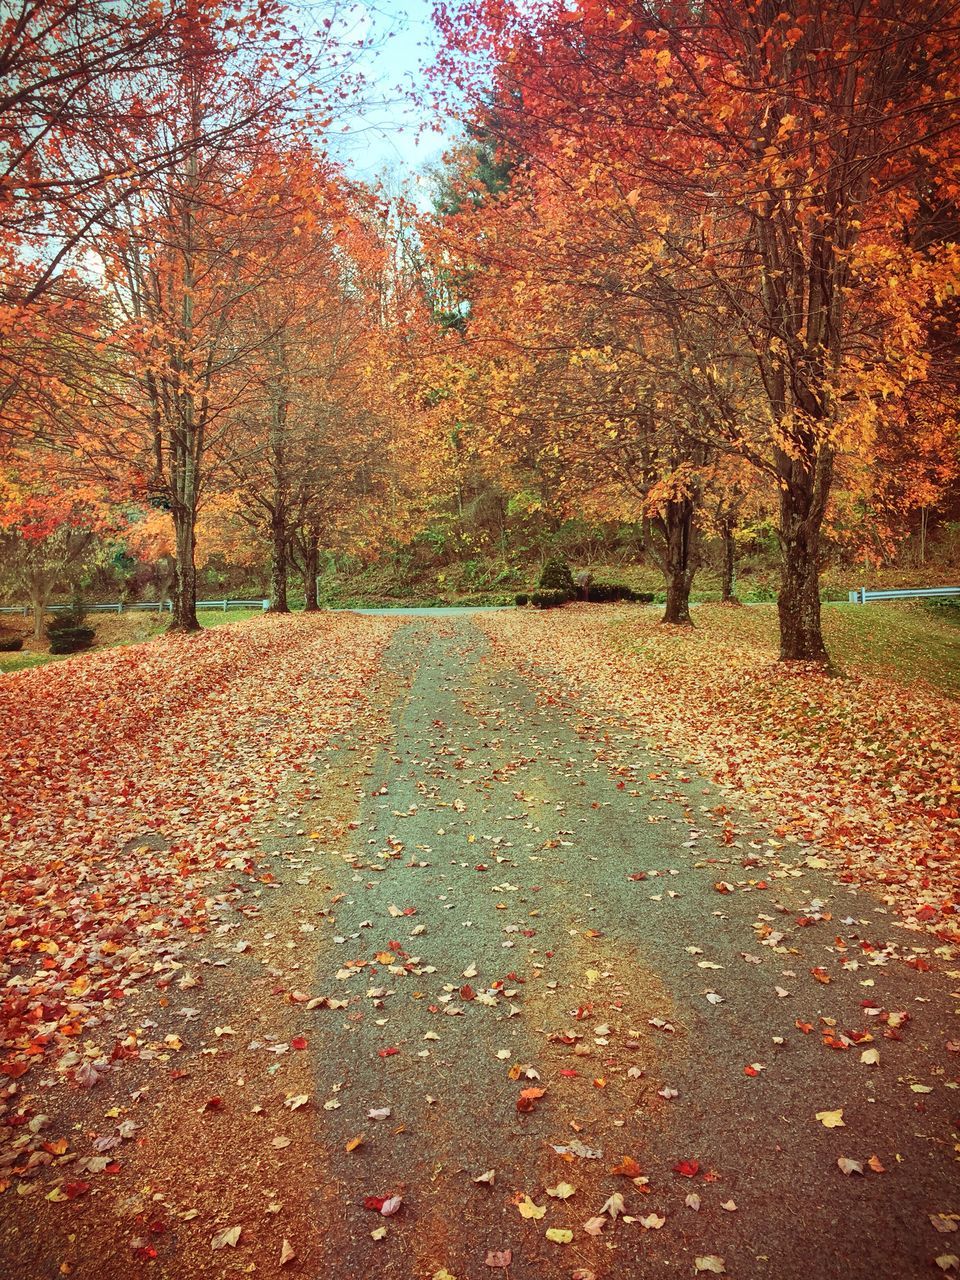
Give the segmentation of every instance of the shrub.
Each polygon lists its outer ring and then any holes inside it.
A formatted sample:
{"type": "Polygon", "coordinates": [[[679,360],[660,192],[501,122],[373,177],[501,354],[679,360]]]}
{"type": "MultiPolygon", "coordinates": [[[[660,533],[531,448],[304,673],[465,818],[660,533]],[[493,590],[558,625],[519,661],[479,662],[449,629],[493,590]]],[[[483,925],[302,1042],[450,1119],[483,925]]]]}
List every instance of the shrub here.
{"type": "Polygon", "coordinates": [[[93,628],[83,626],[86,613],[80,600],[76,598],[69,609],[58,613],[48,622],[46,629],[47,636],[50,642],[50,653],[57,655],[69,654],[91,647],[96,634],[93,628]]]}
{"type": "Polygon", "coordinates": [[[11,635],[0,635],[0,652],[16,652],[21,650],[23,645],[23,637],[11,635]]]}
{"type": "Polygon", "coordinates": [[[530,594],[529,600],[536,608],[547,609],[562,606],[570,600],[570,593],[562,589],[539,589],[530,594]]]}
{"type": "Polygon", "coordinates": [[[608,603],[622,601],[633,601],[637,600],[637,595],[629,585],[621,583],[593,582],[586,588],[586,598],[588,602],[597,603],[608,603]]]}
{"type": "Polygon", "coordinates": [[[539,588],[543,591],[556,591],[563,592],[567,599],[572,598],[576,593],[572,572],[568,564],[560,558],[550,558],[543,565],[538,584],[539,588]]]}
{"type": "Polygon", "coordinates": [[[47,637],[52,640],[63,633],[81,627],[86,617],[86,612],[80,600],[75,598],[68,609],[59,611],[53,615],[47,623],[46,628],[47,637]]]}
{"type": "Polygon", "coordinates": [[[91,647],[95,636],[95,629],[83,627],[60,628],[51,639],[49,653],[60,655],[74,653],[91,647]]]}
{"type": "Polygon", "coordinates": [[[515,602],[518,607],[526,606],[530,601],[530,597],[528,593],[518,593],[515,598],[515,602]]]}

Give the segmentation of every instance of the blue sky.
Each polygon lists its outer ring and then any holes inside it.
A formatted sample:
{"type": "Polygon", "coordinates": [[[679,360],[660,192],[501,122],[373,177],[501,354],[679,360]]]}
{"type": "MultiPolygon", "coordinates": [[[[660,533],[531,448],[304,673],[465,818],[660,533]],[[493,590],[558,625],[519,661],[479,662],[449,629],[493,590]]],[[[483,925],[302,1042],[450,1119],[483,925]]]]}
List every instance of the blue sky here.
{"type": "Polygon", "coordinates": [[[360,64],[369,84],[364,110],[331,148],[357,176],[369,181],[385,175],[394,183],[413,181],[417,173],[438,161],[451,136],[423,130],[430,122],[410,97],[424,82],[423,68],[431,62],[437,38],[431,16],[433,0],[360,0],[344,10],[341,21],[359,35],[363,33],[371,51],[363,55],[360,64]]]}

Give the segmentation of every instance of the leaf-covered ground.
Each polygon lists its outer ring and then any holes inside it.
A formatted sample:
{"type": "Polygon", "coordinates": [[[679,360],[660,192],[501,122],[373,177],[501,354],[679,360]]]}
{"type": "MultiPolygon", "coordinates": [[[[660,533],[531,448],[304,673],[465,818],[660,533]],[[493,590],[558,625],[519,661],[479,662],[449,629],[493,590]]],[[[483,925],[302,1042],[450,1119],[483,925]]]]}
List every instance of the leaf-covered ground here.
{"type": "MultiPolygon", "coordinates": [[[[707,768],[714,781],[776,824],[781,838],[818,842],[845,879],[874,883],[909,922],[926,924],[945,939],[960,940],[960,733],[956,700],[930,685],[943,681],[937,647],[928,656],[927,681],[902,677],[908,651],[910,675],[917,676],[919,638],[895,612],[890,625],[893,646],[876,636],[866,645],[863,615],[855,610],[824,614],[840,674],[828,674],[816,667],[796,669],[776,661],[774,611],[703,605],[697,611],[697,629],[663,628],[655,610],[568,608],[556,623],[532,611],[500,615],[488,626],[499,647],[557,695],[581,699],[580,714],[592,721],[598,701],[628,714],[640,740],[707,768]]],[[[873,627],[884,628],[883,609],[869,610],[873,627]]],[[[941,641],[940,631],[946,624],[926,624],[941,641]]]]}
{"type": "MultiPolygon", "coordinates": [[[[480,629],[463,619],[264,619],[211,634],[84,657],[4,682],[0,712],[13,729],[4,758],[3,1120],[0,1274],[35,1277],[299,1275],[424,1280],[612,1280],[616,1276],[724,1274],[746,1280],[903,1280],[958,1268],[957,967],[947,912],[913,921],[862,886],[859,847],[836,852],[825,765],[807,776],[808,828],[776,818],[779,789],[761,761],[779,751],[788,808],[800,804],[802,751],[776,736],[769,707],[789,689],[831,714],[830,686],[753,666],[753,683],[768,706],[737,735],[691,700],[695,668],[707,677],[706,705],[747,678],[747,652],[710,663],[701,636],[666,637],[636,614],[489,615],[480,629]],[[694,743],[678,735],[684,697],[708,777],[688,762],[694,743]],[[669,655],[673,690],[642,691],[669,655]],[[720,788],[707,746],[732,758],[720,788]]],[[[908,831],[943,854],[952,829],[918,807],[908,831]]],[[[930,857],[931,873],[946,882],[948,863],[930,857]]]]}

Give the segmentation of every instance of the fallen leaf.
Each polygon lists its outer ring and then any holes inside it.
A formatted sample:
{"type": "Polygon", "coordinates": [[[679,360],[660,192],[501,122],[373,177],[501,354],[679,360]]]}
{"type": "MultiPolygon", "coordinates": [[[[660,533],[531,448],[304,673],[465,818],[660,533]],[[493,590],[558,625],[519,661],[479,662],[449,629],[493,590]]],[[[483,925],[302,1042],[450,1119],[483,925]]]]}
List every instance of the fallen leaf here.
{"type": "Polygon", "coordinates": [[[551,1197],[562,1200],[568,1200],[575,1192],[576,1188],[572,1185],[566,1182],[560,1182],[555,1187],[546,1187],[546,1193],[551,1197]]]}
{"type": "Polygon", "coordinates": [[[548,1228],[545,1233],[546,1238],[552,1242],[558,1244],[568,1244],[572,1242],[573,1238],[573,1233],[571,1229],[553,1228],[548,1228]]]}
{"type": "Polygon", "coordinates": [[[511,1265],[512,1261],[512,1251],[511,1249],[496,1251],[488,1251],[485,1260],[485,1265],[490,1268],[507,1270],[511,1265]]]}
{"type": "Polygon", "coordinates": [[[283,1267],[294,1260],[297,1256],[288,1239],[284,1238],[282,1244],[279,1260],[279,1266],[283,1267]]]}
{"type": "Polygon", "coordinates": [[[707,1272],[715,1274],[726,1274],[724,1262],[723,1258],[716,1255],[703,1255],[695,1257],[694,1264],[694,1270],[695,1274],[703,1273],[707,1272]]]}
{"type": "Polygon", "coordinates": [[[625,1212],[625,1203],[622,1193],[616,1192],[609,1197],[600,1210],[600,1214],[606,1214],[613,1220],[625,1212]]]}
{"type": "Polygon", "coordinates": [[[522,1199],[516,1204],[521,1217],[527,1219],[540,1220],[546,1215],[546,1206],[538,1206],[528,1195],[524,1195],[522,1199]]]}
{"type": "Polygon", "coordinates": [[[213,1235],[211,1242],[211,1248],[214,1250],[219,1250],[225,1247],[235,1247],[240,1239],[242,1228],[239,1226],[233,1226],[222,1230],[213,1235]]]}
{"type": "Polygon", "coordinates": [[[817,1112],[815,1118],[826,1128],[831,1129],[845,1126],[843,1119],[843,1108],[835,1110],[817,1112]]]}

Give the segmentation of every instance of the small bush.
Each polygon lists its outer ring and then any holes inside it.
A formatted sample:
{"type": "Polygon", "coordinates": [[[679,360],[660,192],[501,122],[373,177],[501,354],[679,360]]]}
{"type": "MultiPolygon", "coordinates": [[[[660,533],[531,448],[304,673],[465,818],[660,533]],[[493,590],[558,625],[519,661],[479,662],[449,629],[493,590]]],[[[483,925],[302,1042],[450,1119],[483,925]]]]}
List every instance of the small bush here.
{"type": "Polygon", "coordinates": [[[51,638],[50,653],[60,655],[74,653],[91,647],[95,636],[95,629],[83,627],[60,628],[51,638]]]}
{"type": "Polygon", "coordinates": [[[7,636],[0,635],[0,652],[16,652],[21,650],[23,646],[23,637],[19,636],[5,635],[7,636]]]}
{"type": "Polygon", "coordinates": [[[651,592],[634,592],[632,598],[635,603],[650,604],[655,602],[655,594],[651,592]]]}
{"type": "Polygon", "coordinates": [[[588,602],[597,603],[610,603],[622,601],[633,601],[637,600],[637,595],[629,585],[621,583],[593,582],[586,588],[586,598],[588,602]]]}
{"type": "Polygon", "coordinates": [[[86,612],[79,598],[75,598],[69,609],[56,613],[47,624],[46,633],[50,643],[50,653],[57,655],[69,654],[91,647],[95,637],[95,629],[83,625],[86,616],[86,612]]]}
{"type": "Polygon", "coordinates": [[[529,599],[531,604],[538,608],[547,609],[562,606],[570,600],[570,593],[562,589],[540,589],[530,594],[529,599]]]}
{"type": "Polygon", "coordinates": [[[64,633],[81,627],[86,617],[86,612],[81,602],[76,598],[68,609],[57,612],[51,617],[46,626],[47,637],[52,640],[64,633]]]}
{"type": "Polygon", "coordinates": [[[568,564],[560,558],[550,558],[543,565],[538,584],[539,588],[543,591],[556,591],[563,592],[568,600],[576,594],[572,572],[568,564]]]}
{"type": "Polygon", "coordinates": [[[526,606],[530,601],[530,597],[528,593],[518,593],[515,598],[515,602],[518,607],[526,606]]]}

